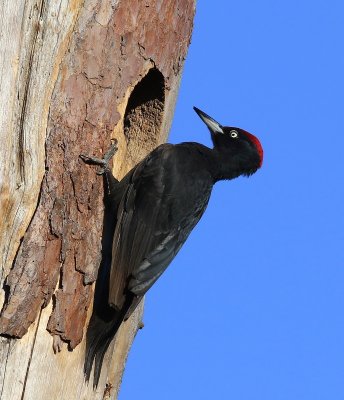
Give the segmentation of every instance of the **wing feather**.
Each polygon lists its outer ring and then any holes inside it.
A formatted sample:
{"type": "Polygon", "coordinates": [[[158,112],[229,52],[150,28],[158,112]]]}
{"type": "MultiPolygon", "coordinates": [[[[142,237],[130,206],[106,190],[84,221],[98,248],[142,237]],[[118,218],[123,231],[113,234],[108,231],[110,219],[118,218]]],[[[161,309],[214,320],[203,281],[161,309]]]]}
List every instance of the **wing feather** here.
{"type": "MultiPolygon", "coordinates": [[[[112,263],[110,281],[109,303],[116,308],[120,309],[124,303],[127,291],[129,290],[141,298],[165,270],[181,247],[194,226],[200,218],[207,204],[209,198],[211,187],[206,189],[200,205],[198,205],[196,195],[199,196],[198,191],[188,192],[187,185],[184,190],[176,190],[176,186],[183,187],[177,179],[183,179],[182,173],[176,173],[176,164],[175,146],[166,144],[160,146],[154,151],[133,170],[128,180],[126,189],[121,200],[117,216],[117,223],[113,240],[112,263]],[[182,207],[187,201],[190,206],[182,207]],[[183,210],[189,210],[186,216],[183,210]],[[195,198],[191,197],[195,192],[195,198]]],[[[186,159],[184,154],[181,160],[186,159]]]]}

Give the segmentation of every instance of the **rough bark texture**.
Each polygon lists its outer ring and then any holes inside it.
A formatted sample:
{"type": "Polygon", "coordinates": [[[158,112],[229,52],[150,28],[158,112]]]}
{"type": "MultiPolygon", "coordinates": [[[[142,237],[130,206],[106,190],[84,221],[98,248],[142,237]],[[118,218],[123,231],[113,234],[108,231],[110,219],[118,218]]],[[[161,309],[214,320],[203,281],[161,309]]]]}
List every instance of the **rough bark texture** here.
{"type": "Polygon", "coordinates": [[[0,91],[0,132],[2,145],[0,151],[0,210],[2,221],[0,228],[0,246],[1,264],[0,331],[4,336],[0,342],[0,399],[31,399],[116,398],[127,354],[138,328],[142,312],[142,305],[121,329],[111,350],[107,354],[99,387],[96,393],[83,380],[82,368],[84,348],[83,335],[93,297],[93,288],[100,260],[103,210],[102,195],[102,179],[95,174],[95,169],[82,163],[79,158],[80,153],[101,155],[110,144],[110,138],[118,139],[119,149],[114,161],[114,174],[119,178],[156,146],[166,140],[172,116],[182,68],[190,39],[194,9],[194,0],[111,0],[61,0],[48,2],[43,0],[6,0],[0,4],[0,23],[2,27],[0,91]],[[63,350],[55,356],[52,351],[52,341],[63,350]]]}

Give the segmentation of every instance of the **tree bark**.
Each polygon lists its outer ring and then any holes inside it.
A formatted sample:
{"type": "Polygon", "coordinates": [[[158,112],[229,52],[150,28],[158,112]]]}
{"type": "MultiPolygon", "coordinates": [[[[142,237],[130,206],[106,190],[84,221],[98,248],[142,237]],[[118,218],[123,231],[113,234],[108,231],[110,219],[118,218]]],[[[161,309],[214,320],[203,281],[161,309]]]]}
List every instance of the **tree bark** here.
{"type": "Polygon", "coordinates": [[[105,358],[98,388],[94,392],[92,382],[85,384],[83,372],[85,346],[84,335],[92,307],[94,286],[101,257],[101,236],[103,220],[103,179],[95,174],[95,168],[86,165],[78,158],[81,153],[101,156],[109,146],[111,137],[117,139],[119,148],[113,163],[114,174],[119,179],[150,151],[166,140],[172,119],[182,68],[190,41],[195,5],[193,0],[17,0],[4,0],[0,5],[1,42],[0,75],[0,255],[0,399],[116,399],[127,355],[141,322],[143,305],[123,324],[105,358]],[[62,350],[54,354],[53,348],[62,350]]]}

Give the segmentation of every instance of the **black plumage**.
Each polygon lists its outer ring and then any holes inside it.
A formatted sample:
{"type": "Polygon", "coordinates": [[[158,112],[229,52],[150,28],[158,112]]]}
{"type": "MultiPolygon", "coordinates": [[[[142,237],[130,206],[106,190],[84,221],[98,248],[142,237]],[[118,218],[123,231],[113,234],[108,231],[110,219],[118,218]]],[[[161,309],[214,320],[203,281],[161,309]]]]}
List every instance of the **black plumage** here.
{"type": "MultiPolygon", "coordinates": [[[[263,152],[260,142],[256,137],[241,129],[232,127],[223,127],[208,115],[196,108],[195,110],[211,132],[214,148],[212,149],[198,143],[164,144],[159,146],[137,165],[119,182],[114,179],[108,168],[104,167],[106,188],[105,193],[105,214],[103,238],[103,258],[97,282],[94,307],[87,333],[85,368],[85,376],[89,379],[94,359],[95,360],[94,385],[98,384],[103,358],[107,349],[123,320],[128,318],[147,291],[161,275],[173,259],[206,209],[213,185],[219,180],[236,178],[241,175],[251,175],[262,165],[263,152]]],[[[89,157],[82,156],[85,161],[100,163],[108,162],[89,157]]]]}

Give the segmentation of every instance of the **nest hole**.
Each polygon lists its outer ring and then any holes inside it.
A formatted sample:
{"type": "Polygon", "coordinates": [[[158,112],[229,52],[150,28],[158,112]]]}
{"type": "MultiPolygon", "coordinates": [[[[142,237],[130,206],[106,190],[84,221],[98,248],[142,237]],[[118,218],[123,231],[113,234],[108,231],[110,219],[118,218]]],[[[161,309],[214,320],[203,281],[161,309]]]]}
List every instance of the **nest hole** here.
{"type": "Polygon", "coordinates": [[[164,89],[165,87],[163,74],[158,69],[152,68],[135,87],[130,96],[127,105],[124,117],[124,132],[128,148],[128,156],[132,159],[132,163],[136,163],[145,157],[146,154],[152,150],[159,144],[160,132],[163,116],[165,96],[164,89]]]}

